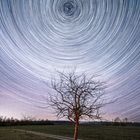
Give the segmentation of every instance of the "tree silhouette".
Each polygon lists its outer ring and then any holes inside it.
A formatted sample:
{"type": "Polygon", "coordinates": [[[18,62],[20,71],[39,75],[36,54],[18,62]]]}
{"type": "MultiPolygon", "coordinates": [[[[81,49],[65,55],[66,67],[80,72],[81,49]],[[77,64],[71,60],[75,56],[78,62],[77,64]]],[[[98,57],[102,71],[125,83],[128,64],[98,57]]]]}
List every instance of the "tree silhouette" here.
{"type": "Polygon", "coordinates": [[[117,116],[114,120],[114,122],[121,122],[121,119],[118,117],[117,116]]]}
{"type": "Polygon", "coordinates": [[[123,120],[124,123],[127,123],[128,122],[128,118],[126,116],[123,120]]]}
{"type": "Polygon", "coordinates": [[[104,95],[104,91],[103,82],[97,81],[95,80],[95,76],[88,77],[87,75],[83,73],[84,74],[79,75],[74,71],[66,74],[64,73],[58,72],[58,80],[55,79],[55,77],[53,81],[52,79],[51,85],[52,89],[56,92],[56,94],[52,96],[50,96],[50,105],[54,108],[56,112],[58,117],[65,117],[75,124],[74,136],[74,140],[77,140],[78,138],[79,120],[82,119],[90,118],[93,119],[101,119],[101,115],[100,108],[104,106],[105,105],[101,97],[104,95]]]}

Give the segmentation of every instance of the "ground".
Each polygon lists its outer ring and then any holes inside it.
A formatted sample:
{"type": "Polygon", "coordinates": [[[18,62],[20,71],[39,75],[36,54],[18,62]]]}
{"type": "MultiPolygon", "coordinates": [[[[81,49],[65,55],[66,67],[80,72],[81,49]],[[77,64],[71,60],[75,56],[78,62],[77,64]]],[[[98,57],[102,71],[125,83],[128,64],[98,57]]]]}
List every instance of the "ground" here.
{"type": "Polygon", "coordinates": [[[0,126],[0,140],[55,140],[56,139],[48,138],[46,139],[46,137],[34,135],[34,134],[27,133],[18,131],[12,129],[2,128],[0,126]]]}
{"type": "MultiPolygon", "coordinates": [[[[32,131],[44,133],[48,134],[52,134],[61,136],[65,136],[72,137],[74,128],[73,126],[65,125],[36,125],[32,126],[25,126],[7,127],[0,127],[0,140],[56,140],[54,139],[53,139],[45,137],[32,134],[28,133],[27,130],[32,131]],[[20,129],[25,130],[27,131],[27,132],[14,131],[16,130],[14,129],[20,129]]],[[[79,134],[79,138],[83,140],[140,140],[140,127],[129,126],[80,126],[79,134]]]]}

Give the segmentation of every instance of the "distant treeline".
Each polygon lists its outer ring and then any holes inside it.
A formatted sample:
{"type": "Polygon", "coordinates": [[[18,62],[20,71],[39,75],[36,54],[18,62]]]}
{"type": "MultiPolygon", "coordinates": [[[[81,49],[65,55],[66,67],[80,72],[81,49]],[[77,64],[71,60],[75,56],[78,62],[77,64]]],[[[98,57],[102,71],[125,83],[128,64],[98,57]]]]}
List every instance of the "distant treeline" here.
{"type": "Polygon", "coordinates": [[[87,122],[89,123],[85,122],[87,123],[82,123],[82,125],[86,125],[97,126],[140,126],[140,122],[115,122],[111,121],[113,122],[104,121],[100,121],[98,122],[87,122]]]}
{"type": "Polygon", "coordinates": [[[4,117],[0,117],[0,126],[7,126],[22,125],[53,125],[53,122],[46,119],[47,120],[39,120],[41,119],[38,120],[33,118],[29,118],[29,116],[27,119],[27,117],[20,120],[18,119],[4,117]]]}
{"type": "MultiPolygon", "coordinates": [[[[66,125],[71,125],[72,123],[68,121],[51,121],[47,119],[46,120],[42,119],[43,120],[39,119],[37,121],[37,119],[30,117],[25,117],[22,119],[21,120],[12,118],[2,117],[1,115],[0,120],[0,126],[9,126],[24,125],[63,125],[68,124],[66,125]]],[[[83,122],[79,123],[82,125],[101,126],[140,126],[140,122],[113,122],[115,121],[110,122],[106,121],[93,121],[91,122],[83,122]]]]}

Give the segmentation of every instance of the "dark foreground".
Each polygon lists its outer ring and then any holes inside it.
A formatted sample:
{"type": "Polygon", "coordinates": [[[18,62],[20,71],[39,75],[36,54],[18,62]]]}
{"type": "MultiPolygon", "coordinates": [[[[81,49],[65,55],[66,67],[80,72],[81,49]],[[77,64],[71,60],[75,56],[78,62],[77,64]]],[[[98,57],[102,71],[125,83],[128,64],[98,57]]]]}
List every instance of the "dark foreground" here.
{"type": "MultiPolygon", "coordinates": [[[[140,140],[140,127],[130,126],[93,126],[84,125],[80,126],[79,134],[79,138],[83,139],[84,140],[140,140]]],[[[31,126],[31,125],[29,126],[15,126],[7,127],[9,126],[1,127],[0,128],[0,140],[55,140],[55,139],[43,137],[44,136],[39,136],[27,133],[16,131],[13,129],[18,129],[27,130],[45,133],[71,137],[73,136],[73,133],[74,127],[70,125],[35,125],[31,126]]]]}

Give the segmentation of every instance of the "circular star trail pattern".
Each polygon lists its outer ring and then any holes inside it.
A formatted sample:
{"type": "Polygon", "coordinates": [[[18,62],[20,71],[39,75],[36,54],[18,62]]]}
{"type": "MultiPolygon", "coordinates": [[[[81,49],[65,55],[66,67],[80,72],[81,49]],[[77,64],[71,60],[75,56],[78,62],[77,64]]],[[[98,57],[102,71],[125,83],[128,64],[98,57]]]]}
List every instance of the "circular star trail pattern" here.
{"type": "MultiPolygon", "coordinates": [[[[63,71],[61,70],[69,71],[76,67],[77,73],[86,72],[89,74],[97,74],[101,75],[101,80],[107,81],[107,87],[106,91],[109,99],[119,98],[116,102],[106,109],[110,114],[127,117],[134,121],[140,121],[140,69],[140,0],[79,0],[1,0],[0,3],[0,95],[12,97],[14,100],[18,100],[27,104],[45,105],[44,99],[42,97],[46,95],[48,89],[42,81],[50,81],[50,78],[56,74],[56,70],[63,71]]],[[[2,104],[0,108],[5,107],[2,104]]]]}

